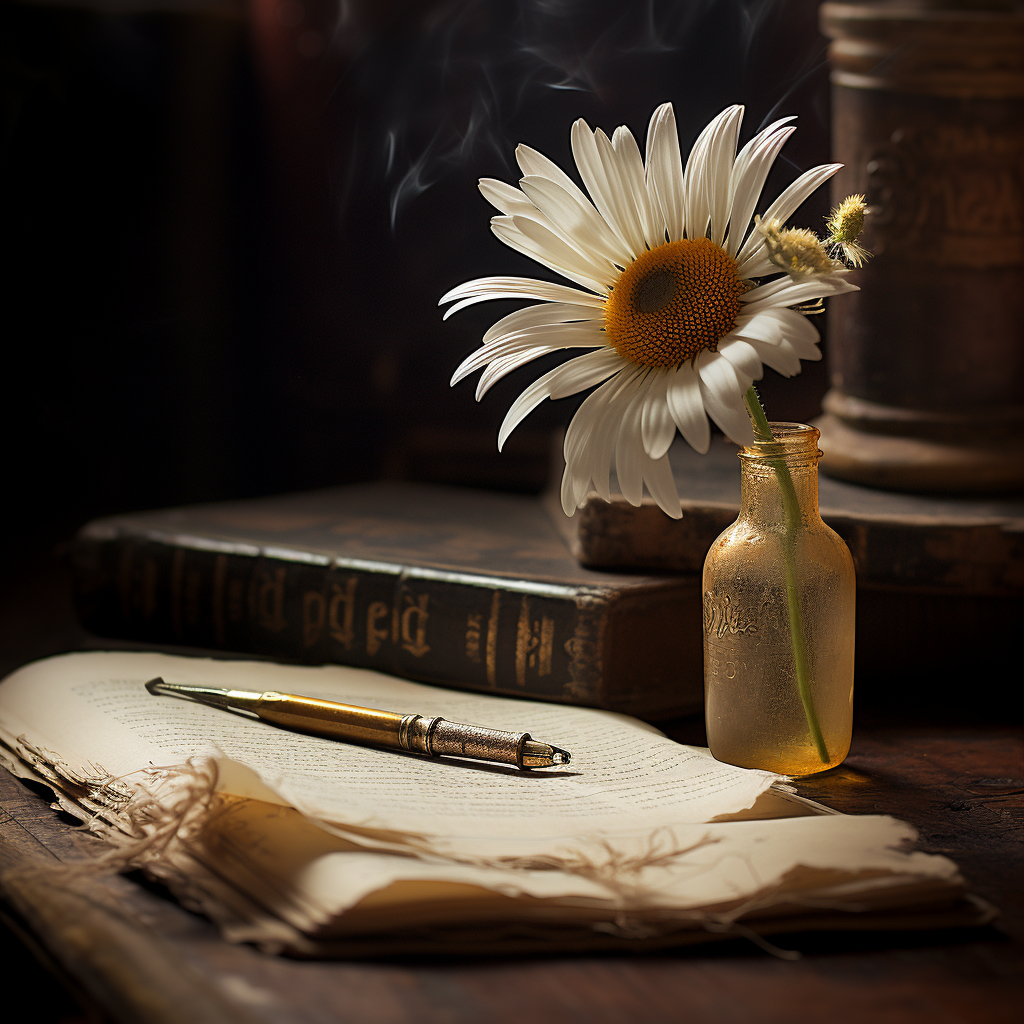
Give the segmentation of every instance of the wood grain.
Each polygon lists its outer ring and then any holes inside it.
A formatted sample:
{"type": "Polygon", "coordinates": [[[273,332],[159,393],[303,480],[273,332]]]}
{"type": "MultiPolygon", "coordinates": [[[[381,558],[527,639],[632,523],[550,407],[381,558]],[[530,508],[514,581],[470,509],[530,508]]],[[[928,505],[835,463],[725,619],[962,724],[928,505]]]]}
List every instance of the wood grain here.
{"type": "MultiPolygon", "coordinates": [[[[781,961],[741,941],[644,956],[383,960],[368,962],[307,962],[278,958],[219,941],[210,925],[132,878],[98,879],[59,893],[5,878],[4,901],[105,1018],[116,1021],[205,1022],[359,1022],[394,1024],[414,1019],[429,1024],[517,1023],[539,1015],[569,1024],[633,1021],[789,1021],[809,1008],[831,1022],[899,1024],[1001,1024],[1017,1020],[1023,985],[1024,909],[1020,888],[1024,737],[1018,729],[880,727],[860,731],[848,762],[836,770],[798,784],[799,792],[839,809],[862,813],[893,813],[918,825],[923,847],[955,858],[975,892],[999,906],[1002,917],[990,928],[923,932],[785,936],[783,944],[804,954],[798,962],[781,961]]],[[[0,852],[5,861],[79,857],[90,841],[61,821],[38,795],[5,774],[0,779],[0,852]]]]}

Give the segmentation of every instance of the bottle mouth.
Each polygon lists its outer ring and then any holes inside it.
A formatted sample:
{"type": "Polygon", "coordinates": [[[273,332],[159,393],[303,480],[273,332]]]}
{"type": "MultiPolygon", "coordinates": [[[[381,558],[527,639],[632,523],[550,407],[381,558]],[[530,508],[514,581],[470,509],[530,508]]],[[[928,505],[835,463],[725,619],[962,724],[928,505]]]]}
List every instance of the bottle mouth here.
{"type": "Polygon", "coordinates": [[[817,445],[820,435],[819,429],[807,424],[784,421],[771,421],[770,425],[774,438],[769,441],[757,440],[754,444],[741,448],[738,455],[741,459],[750,460],[777,459],[781,458],[818,459],[822,454],[817,445]]]}

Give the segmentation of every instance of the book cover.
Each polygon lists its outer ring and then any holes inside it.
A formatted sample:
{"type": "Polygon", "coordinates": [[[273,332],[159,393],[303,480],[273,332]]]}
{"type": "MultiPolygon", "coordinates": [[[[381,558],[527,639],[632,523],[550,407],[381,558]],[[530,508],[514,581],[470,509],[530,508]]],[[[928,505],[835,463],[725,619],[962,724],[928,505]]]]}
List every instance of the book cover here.
{"type": "Polygon", "coordinates": [[[606,573],[581,567],[537,498],[415,484],[375,483],[306,493],[116,516],[94,521],[80,531],[72,550],[77,609],[84,626],[103,636],[260,655],[306,663],[340,663],[371,668],[442,685],[601,707],[655,720],[699,710],[702,700],[701,603],[698,577],[606,573]]]}
{"type": "MultiPolygon", "coordinates": [[[[1020,496],[930,495],[880,490],[818,474],[818,494],[821,517],[845,540],[853,555],[860,589],[1019,597],[1024,590],[1024,501],[1020,496]]],[[[552,521],[582,565],[603,569],[700,573],[707,553],[717,536],[737,518],[740,500],[740,472],[736,446],[716,434],[708,454],[702,455],[677,438],[670,455],[683,513],[682,520],[671,520],[649,498],[636,508],[618,494],[609,503],[593,494],[571,519],[563,515],[557,493],[544,497],[552,521]]]]}

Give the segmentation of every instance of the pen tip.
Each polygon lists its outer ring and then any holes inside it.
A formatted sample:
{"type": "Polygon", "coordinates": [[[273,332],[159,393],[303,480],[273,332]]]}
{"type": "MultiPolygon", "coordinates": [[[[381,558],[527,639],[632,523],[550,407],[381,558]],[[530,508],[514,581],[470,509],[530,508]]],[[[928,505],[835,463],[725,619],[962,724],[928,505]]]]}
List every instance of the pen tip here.
{"type": "Polygon", "coordinates": [[[163,677],[157,677],[150,680],[144,684],[147,691],[151,694],[156,695],[160,695],[160,688],[164,683],[163,677]]]}
{"type": "Polygon", "coordinates": [[[571,759],[570,752],[566,750],[552,746],[551,760],[553,765],[562,765],[569,764],[571,759]]]}

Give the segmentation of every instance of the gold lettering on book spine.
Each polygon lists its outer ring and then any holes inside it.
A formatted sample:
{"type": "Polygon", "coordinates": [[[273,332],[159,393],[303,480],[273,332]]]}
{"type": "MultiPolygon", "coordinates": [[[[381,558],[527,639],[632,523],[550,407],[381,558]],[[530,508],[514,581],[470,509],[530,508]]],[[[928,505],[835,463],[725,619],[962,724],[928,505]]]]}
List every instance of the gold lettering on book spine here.
{"type": "Polygon", "coordinates": [[[541,616],[540,641],[537,656],[537,675],[543,677],[551,674],[552,668],[552,657],[554,641],[554,620],[547,616],[541,616]]]}
{"type": "Polygon", "coordinates": [[[492,595],[491,608],[487,627],[486,650],[486,676],[488,685],[496,688],[496,658],[500,602],[501,598],[500,591],[495,590],[492,595]]]}
{"type": "MultiPolygon", "coordinates": [[[[432,649],[426,642],[427,632],[429,594],[422,594],[414,597],[403,588],[399,593],[392,608],[384,601],[372,601],[367,609],[366,632],[366,652],[373,657],[380,649],[382,644],[389,641],[408,651],[415,657],[422,657],[432,649]],[[390,617],[390,627],[383,625],[390,617]]],[[[355,589],[355,577],[348,582],[353,598],[355,589]]]]}
{"type": "Polygon", "coordinates": [[[470,613],[467,617],[467,625],[465,639],[465,653],[468,660],[479,665],[481,661],[482,615],[478,613],[470,613]]]}
{"type": "Polygon", "coordinates": [[[380,648],[382,642],[388,640],[390,633],[388,628],[379,628],[378,623],[382,619],[387,619],[390,613],[390,609],[386,603],[381,601],[370,602],[367,613],[367,631],[366,650],[369,655],[375,655],[380,648]]]}
{"type": "Polygon", "coordinates": [[[351,650],[355,636],[354,631],[354,608],[357,577],[351,575],[346,582],[344,590],[338,583],[332,584],[332,595],[330,603],[328,618],[329,631],[332,637],[344,646],[347,651],[351,650]],[[341,617],[339,622],[339,609],[341,613],[341,617]]]}
{"type": "Polygon", "coordinates": [[[525,688],[528,670],[534,670],[538,676],[550,675],[554,630],[554,623],[552,619],[544,615],[532,622],[528,600],[525,595],[521,600],[520,613],[517,623],[516,658],[516,682],[519,687],[525,688]]]}
{"type": "Polygon", "coordinates": [[[401,618],[401,633],[402,647],[418,658],[424,656],[430,649],[426,642],[426,627],[428,616],[427,608],[429,599],[429,594],[423,594],[414,600],[410,594],[403,594],[403,601],[409,605],[403,610],[401,618]]]}
{"type": "Polygon", "coordinates": [[[319,639],[326,621],[326,602],[323,594],[318,591],[306,591],[303,596],[303,643],[306,648],[313,646],[319,639]]]}
{"type": "Polygon", "coordinates": [[[255,593],[256,622],[262,627],[278,633],[285,628],[287,624],[283,616],[284,602],[284,585],[287,570],[284,566],[273,571],[261,570],[255,593]]]}
{"type": "Polygon", "coordinates": [[[526,665],[528,655],[535,645],[534,639],[530,628],[528,599],[524,596],[521,600],[520,611],[517,627],[515,661],[516,675],[516,685],[523,689],[526,684],[526,665]]]}

